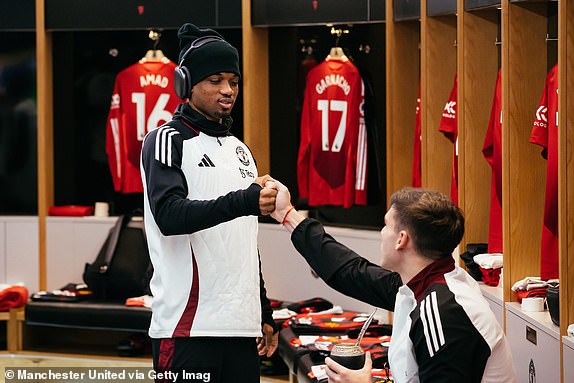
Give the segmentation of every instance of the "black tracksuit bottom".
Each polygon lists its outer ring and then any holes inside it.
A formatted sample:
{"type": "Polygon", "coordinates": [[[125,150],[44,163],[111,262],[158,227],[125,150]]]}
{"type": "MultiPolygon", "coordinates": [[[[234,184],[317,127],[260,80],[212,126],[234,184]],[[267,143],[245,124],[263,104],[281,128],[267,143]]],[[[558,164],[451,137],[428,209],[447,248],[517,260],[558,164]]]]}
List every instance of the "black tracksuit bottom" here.
{"type": "Polygon", "coordinates": [[[189,338],[178,338],[152,339],[153,353],[153,363],[155,374],[155,382],[195,382],[224,383],[260,383],[259,360],[255,338],[241,337],[191,337],[189,338]]]}

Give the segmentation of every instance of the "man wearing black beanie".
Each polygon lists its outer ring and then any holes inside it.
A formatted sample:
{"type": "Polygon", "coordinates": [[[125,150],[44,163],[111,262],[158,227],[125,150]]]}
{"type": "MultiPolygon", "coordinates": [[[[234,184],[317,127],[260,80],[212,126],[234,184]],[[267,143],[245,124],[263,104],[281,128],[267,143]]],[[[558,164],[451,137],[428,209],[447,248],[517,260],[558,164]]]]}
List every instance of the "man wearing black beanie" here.
{"type": "Polygon", "coordinates": [[[150,287],[154,298],[149,334],[152,339],[154,368],[157,380],[167,376],[170,380],[259,383],[259,355],[271,356],[277,347],[277,336],[261,273],[257,245],[258,215],[267,215],[274,211],[276,190],[264,187],[270,176],[258,176],[256,163],[248,147],[229,132],[232,124],[231,112],[238,95],[240,75],[238,51],[214,31],[186,23],[179,30],[180,53],[179,64],[174,74],[174,85],[177,95],[186,101],[179,105],[171,121],[147,134],[144,140],[141,157],[142,179],[144,187],[144,218],[149,250],[154,269],[150,287]]]}

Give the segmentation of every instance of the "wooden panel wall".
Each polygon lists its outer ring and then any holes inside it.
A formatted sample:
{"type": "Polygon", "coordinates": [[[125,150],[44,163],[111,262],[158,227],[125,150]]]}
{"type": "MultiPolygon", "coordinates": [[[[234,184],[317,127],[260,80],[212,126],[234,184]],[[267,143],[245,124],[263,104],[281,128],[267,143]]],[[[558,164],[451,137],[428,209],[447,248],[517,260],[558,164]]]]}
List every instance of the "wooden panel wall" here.
{"type": "Polygon", "coordinates": [[[46,218],[49,208],[54,202],[54,172],[53,149],[53,94],[52,47],[52,35],[45,30],[44,5],[44,0],[36,0],[36,49],[37,71],[37,123],[38,145],[38,200],[39,232],[39,289],[46,289],[46,218]]]}
{"type": "Polygon", "coordinates": [[[251,149],[257,161],[260,175],[270,173],[269,122],[269,86],[268,31],[264,28],[254,28],[251,24],[251,0],[242,0],[242,47],[243,71],[242,75],[244,108],[244,141],[251,149]]]}
{"type": "Polygon", "coordinates": [[[559,106],[560,110],[559,115],[559,132],[559,202],[560,264],[560,326],[562,335],[567,335],[567,325],[574,322],[574,188],[574,57],[574,3],[570,1],[559,1],[559,8],[559,106]]]}
{"type": "Polygon", "coordinates": [[[536,109],[543,89],[547,70],[546,43],[546,34],[547,22],[544,10],[545,4],[532,4],[528,6],[513,4],[505,1],[503,12],[503,111],[503,186],[504,246],[504,262],[505,278],[509,279],[505,287],[505,301],[516,300],[510,288],[513,283],[528,276],[535,276],[540,274],[540,251],[545,189],[546,162],[541,156],[539,147],[529,143],[536,109]]]}
{"type": "Polygon", "coordinates": [[[465,250],[467,243],[488,243],[489,202],[491,171],[482,153],[482,149],[488,125],[498,67],[498,48],[496,44],[498,29],[498,13],[497,9],[473,12],[463,12],[463,0],[458,1],[458,56],[458,101],[459,183],[459,205],[465,213],[466,221],[466,232],[460,249],[465,250]]]}
{"type": "Polygon", "coordinates": [[[422,157],[422,186],[449,195],[451,182],[453,144],[438,130],[445,104],[449,97],[457,68],[457,21],[455,15],[434,17],[427,16],[426,0],[421,2],[421,107],[422,157]]]}
{"type": "Polygon", "coordinates": [[[387,105],[386,135],[387,161],[387,199],[395,191],[405,186],[410,186],[412,182],[412,165],[416,102],[418,91],[420,62],[419,58],[420,26],[419,21],[392,22],[393,18],[393,10],[392,1],[386,1],[386,37],[387,55],[386,59],[387,81],[386,95],[387,105]]]}

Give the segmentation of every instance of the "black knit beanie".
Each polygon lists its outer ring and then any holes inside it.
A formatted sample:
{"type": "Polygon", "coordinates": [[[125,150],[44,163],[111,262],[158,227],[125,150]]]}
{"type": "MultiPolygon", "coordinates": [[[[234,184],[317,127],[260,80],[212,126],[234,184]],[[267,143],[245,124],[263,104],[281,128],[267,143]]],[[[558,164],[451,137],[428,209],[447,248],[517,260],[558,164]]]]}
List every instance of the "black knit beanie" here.
{"type": "Polygon", "coordinates": [[[187,22],[179,28],[178,35],[180,48],[179,63],[187,68],[191,76],[191,84],[192,86],[209,76],[216,73],[225,72],[234,73],[240,76],[239,61],[239,57],[237,49],[224,40],[210,42],[198,48],[194,48],[186,54],[193,42],[199,38],[209,36],[223,37],[213,29],[201,28],[187,22]],[[182,63],[181,61],[184,55],[186,55],[182,63]]]}

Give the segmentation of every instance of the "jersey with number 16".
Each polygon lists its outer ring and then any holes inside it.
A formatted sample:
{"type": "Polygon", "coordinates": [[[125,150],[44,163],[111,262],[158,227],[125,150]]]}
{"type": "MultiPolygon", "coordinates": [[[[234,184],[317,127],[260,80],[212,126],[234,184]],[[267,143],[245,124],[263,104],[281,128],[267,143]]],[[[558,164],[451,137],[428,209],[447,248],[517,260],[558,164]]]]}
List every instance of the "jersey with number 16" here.
{"type": "Polygon", "coordinates": [[[143,192],[139,165],[141,148],[143,139],[147,132],[160,126],[171,119],[174,111],[180,101],[175,93],[173,83],[173,76],[176,64],[168,60],[163,61],[148,61],[136,63],[121,71],[116,77],[106,129],[106,151],[115,191],[123,193],[134,193],[143,192]]]}

